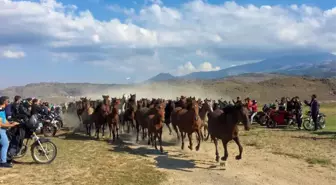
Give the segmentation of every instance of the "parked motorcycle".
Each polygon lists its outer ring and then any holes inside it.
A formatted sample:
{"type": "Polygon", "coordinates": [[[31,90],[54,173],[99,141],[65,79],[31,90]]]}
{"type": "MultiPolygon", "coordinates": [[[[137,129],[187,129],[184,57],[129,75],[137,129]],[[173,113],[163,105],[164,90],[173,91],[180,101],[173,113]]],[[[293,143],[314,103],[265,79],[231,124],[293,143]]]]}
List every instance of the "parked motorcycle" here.
{"type": "Polygon", "coordinates": [[[63,126],[63,122],[61,116],[53,112],[51,112],[47,115],[42,117],[42,124],[43,122],[42,133],[43,133],[45,137],[50,137],[55,136],[55,135],[59,129],[60,130],[63,126]]]}
{"type": "MultiPolygon", "coordinates": [[[[309,112],[306,112],[306,116],[303,120],[303,126],[305,129],[305,130],[309,131],[313,131],[315,129],[315,125],[311,116],[311,111],[307,111],[309,112]]],[[[322,113],[319,113],[317,122],[318,121],[322,129],[324,129],[326,127],[326,123],[325,119],[326,115],[322,113]]]]}
{"type": "Polygon", "coordinates": [[[37,136],[35,132],[39,125],[39,121],[38,115],[32,115],[28,122],[24,122],[21,120],[17,120],[20,124],[8,130],[7,134],[10,141],[8,153],[8,159],[10,160],[24,157],[28,153],[29,140],[33,140],[33,144],[30,147],[32,157],[35,162],[41,164],[48,164],[54,161],[57,155],[57,146],[49,139],[37,136]],[[23,142],[24,139],[26,139],[26,143],[23,142]]]}

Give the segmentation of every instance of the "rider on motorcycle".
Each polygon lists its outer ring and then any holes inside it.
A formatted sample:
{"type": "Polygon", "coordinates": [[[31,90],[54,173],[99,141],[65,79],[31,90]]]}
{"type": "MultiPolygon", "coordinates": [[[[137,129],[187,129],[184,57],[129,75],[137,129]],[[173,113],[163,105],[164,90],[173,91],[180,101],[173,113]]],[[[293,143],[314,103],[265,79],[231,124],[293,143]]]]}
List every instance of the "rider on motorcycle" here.
{"type": "Polygon", "coordinates": [[[311,108],[311,114],[313,121],[315,125],[315,131],[317,131],[320,127],[321,129],[321,127],[318,121],[319,110],[320,106],[317,100],[317,97],[314,93],[311,97],[311,101],[309,102],[305,100],[304,103],[311,108]]]}
{"type": "Polygon", "coordinates": [[[11,168],[12,166],[11,164],[7,162],[7,154],[9,146],[9,142],[7,134],[7,128],[10,128],[15,126],[19,124],[20,123],[14,122],[8,122],[6,118],[5,108],[9,103],[9,98],[5,96],[1,96],[3,97],[0,97],[0,139],[1,151],[0,155],[1,157],[0,164],[0,168],[11,168]]]}

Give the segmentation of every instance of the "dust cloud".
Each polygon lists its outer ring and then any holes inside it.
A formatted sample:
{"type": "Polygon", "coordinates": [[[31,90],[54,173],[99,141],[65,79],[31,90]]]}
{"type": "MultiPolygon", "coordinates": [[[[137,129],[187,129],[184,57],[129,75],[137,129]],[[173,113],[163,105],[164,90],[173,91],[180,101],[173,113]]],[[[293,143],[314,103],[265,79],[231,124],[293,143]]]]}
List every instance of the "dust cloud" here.
{"type": "Polygon", "coordinates": [[[205,98],[231,100],[231,97],[222,94],[215,91],[211,89],[207,89],[199,85],[190,83],[180,84],[175,84],[165,83],[159,82],[161,83],[141,84],[136,86],[126,87],[118,87],[112,88],[105,90],[100,91],[98,90],[94,93],[83,93],[83,96],[93,99],[101,99],[103,95],[108,95],[111,97],[117,97],[121,98],[123,94],[127,95],[136,93],[137,98],[157,98],[172,99],[174,100],[182,95],[205,99],[205,98]]]}

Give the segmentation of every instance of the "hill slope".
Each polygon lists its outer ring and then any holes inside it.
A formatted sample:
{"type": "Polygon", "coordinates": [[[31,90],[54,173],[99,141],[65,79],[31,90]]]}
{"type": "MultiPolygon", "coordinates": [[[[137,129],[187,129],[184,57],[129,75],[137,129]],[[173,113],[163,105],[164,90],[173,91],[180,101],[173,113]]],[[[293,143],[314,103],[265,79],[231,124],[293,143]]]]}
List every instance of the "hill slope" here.
{"type": "Polygon", "coordinates": [[[269,102],[284,96],[292,97],[297,95],[307,100],[311,94],[317,94],[320,101],[336,101],[336,79],[323,79],[300,77],[287,76],[274,74],[244,74],[223,79],[211,80],[175,80],[167,82],[156,82],[144,84],[130,85],[119,85],[76,83],[69,83],[65,84],[59,83],[48,83],[32,84],[21,87],[14,87],[5,89],[0,91],[1,95],[7,95],[12,97],[15,95],[21,95],[26,97],[33,96],[47,99],[50,101],[57,99],[57,101],[65,101],[67,96],[81,96],[85,95],[94,98],[101,98],[102,93],[120,97],[125,93],[137,93],[138,97],[159,97],[175,99],[181,95],[186,95],[199,97],[222,98],[231,99],[238,96],[244,97],[248,96],[256,99],[260,102],[269,102]],[[54,99],[50,100],[51,96],[54,99]]]}

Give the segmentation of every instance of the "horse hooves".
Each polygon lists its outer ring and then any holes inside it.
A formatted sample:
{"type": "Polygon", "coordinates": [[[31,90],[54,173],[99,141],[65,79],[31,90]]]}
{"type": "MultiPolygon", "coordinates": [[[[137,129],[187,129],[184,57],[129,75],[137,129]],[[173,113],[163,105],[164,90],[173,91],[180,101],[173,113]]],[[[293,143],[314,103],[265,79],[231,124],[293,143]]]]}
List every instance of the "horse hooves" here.
{"type": "Polygon", "coordinates": [[[163,148],[161,146],[160,151],[162,155],[163,152],[163,148]]]}
{"type": "Polygon", "coordinates": [[[219,156],[216,156],[216,162],[219,162],[219,156]]]}
{"type": "Polygon", "coordinates": [[[221,158],[222,161],[226,161],[227,159],[228,158],[224,156],[222,157],[221,158]]]}
{"type": "Polygon", "coordinates": [[[239,160],[243,158],[239,155],[238,154],[235,158],[237,159],[235,160],[239,160]]]}
{"type": "Polygon", "coordinates": [[[201,146],[197,146],[195,147],[196,151],[199,151],[200,147],[201,146]]]}
{"type": "Polygon", "coordinates": [[[193,151],[192,146],[189,146],[188,147],[191,151],[192,149],[193,151]]]}

